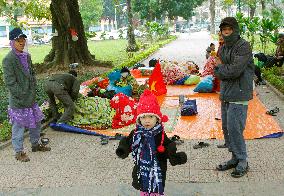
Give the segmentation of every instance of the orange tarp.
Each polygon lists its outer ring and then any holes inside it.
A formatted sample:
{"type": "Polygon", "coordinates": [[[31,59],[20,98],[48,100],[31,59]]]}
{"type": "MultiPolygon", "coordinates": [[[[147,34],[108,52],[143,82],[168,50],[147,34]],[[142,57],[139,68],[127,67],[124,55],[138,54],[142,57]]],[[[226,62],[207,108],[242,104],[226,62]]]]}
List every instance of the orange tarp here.
{"type": "MultiPolygon", "coordinates": [[[[187,117],[176,115],[177,121],[173,130],[165,130],[170,137],[175,134],[185,139],[222,139],[223,137],[221,125],[221,119],[219,95],[216,93],[198,93],[192,92],[195,86],[177,85],[167,85],[167,94],[158,97],[159,103],[162,109],[171,108],[178,108],[179,106],[178,95],[185,95],[187,99],[196,99],[197,103],[198,113],[196,116],[189,116],[187,117]]],[[[253,139],[258,138],[283,131],[273,117],[264,113],[268,111],[255,94],[253,100],[249,101],[247,122],[244,134],[245,139],[253,139]]],[[[127,135],[127,132],[121,132],[112,128],[112,131],[108,130],[95,130],[96,132],[109,135],[113,135],[117,132],[127,135]]],[[[138,78],[138,83],[144,83],[147,78],[138,78]]],[[[129,127],[129,132],[132,130],[129,127]]]]}
{"type": "MultiPolygon", "coordinates": [[[[176,134],[183,138],[190,139],[222,139],[223,137],[221,125],[221,120],[217,120],[214,118],[221,119],[220,104],[219,95],[216,93],[198,93],[192,92],[195,86],[175,85],[167,86],[168,92],[166,95],[158,97],[159,102],[162,107],[178,107],[178,95],[185,95],[189,99],[196,99],[198,111],[198,115],[185,117],[179,115],[177,124],[173,132],[169,133],[169,135],[176,134]]],[[[260,138],[267,135],[280,132],[282,131],[277,122],[273,118],[272,116],[265,114],[267,110],[255,94],[253,100],[249,101],[248,112],[248,116],[247,120],[246,127],[244,134],[245,139],[251,139],[260,138]]]]}

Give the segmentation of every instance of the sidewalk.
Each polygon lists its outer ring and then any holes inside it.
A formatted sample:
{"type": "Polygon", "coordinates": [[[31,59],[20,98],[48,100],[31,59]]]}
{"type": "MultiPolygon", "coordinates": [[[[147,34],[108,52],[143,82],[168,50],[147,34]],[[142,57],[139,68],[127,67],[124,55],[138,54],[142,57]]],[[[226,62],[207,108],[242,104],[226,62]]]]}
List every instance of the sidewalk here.
{"type": "MultiPolygon", "coordinates": [[[[27,163],[21,163],[15,160],[11,145],[0,151],[0,195],[84,195],[107,196],[133,196],[140,194],[131,187],[131,175],[133,163],[130,156],[125,160],[119,159],[115,154],[115,150],[118,145],[118,141],[110,141],[108,145],[101,146],[99,137],[77,134],[58,132],[48,129],[46,135],[50,138],[52,151],[44,153],[32,153],[28,139],[24,141],[31,161],[27,163]]],[[[173,167],[169,165],[167,174],[166,191],[167,196],[183,195],[190,196],[232,195],[236,196],[243,195],[255,195],[272,196],[283,195],[284,187],[284,137],[273,139],[260,139],[247,141],[250,168],[250,172],[245,176],[239,179],[231,178],[230,171],[222,172],[216,172],[215,165],[231,157],[226,149],[217,149],[216,145],[224,142],[217,140],[208,140],[210,147],[201,149],[194,149],[191,147],[199,141],[196,140],[188,140],[183,144],[178,146],[178,150],[187,152],[189,160],[187,164],[173,167]]],[[[163,48],[151,57],[183,61],[188,60],[204,61],[206,46],[210,43],[208,34],[204,32],[183,34],[179,39],[163,48]]],[[[276,118],[283,130],[284,124],[284,101],[278,98],[275,93],[265,86],[261,86],[257,88],[259,98],[270,108],[276,106],[281,109],[276,118]]]]}

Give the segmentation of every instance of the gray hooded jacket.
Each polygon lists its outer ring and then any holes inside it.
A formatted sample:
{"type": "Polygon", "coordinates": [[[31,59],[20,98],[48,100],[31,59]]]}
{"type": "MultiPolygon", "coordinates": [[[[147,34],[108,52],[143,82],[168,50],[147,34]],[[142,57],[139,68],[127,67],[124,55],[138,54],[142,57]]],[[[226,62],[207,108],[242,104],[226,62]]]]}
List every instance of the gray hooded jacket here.
{"type": "Polygon", "coordinates": [[[214,74],[221,80],[220,93],[220,99],[227,102],[247,101],[253,98],[253,84],[254,68],[253,57],[252,53],[251,48],[248,42],[240,37],[238,24],[235,18],[231,17],[228,17],[223,19],[220,25],[220,29],[225,26],[229,26],[233,28],[233,33],[229,36],[223,36],[225,42],[220,51],[220,56],[222,63],[215,67],[214,74]]]}

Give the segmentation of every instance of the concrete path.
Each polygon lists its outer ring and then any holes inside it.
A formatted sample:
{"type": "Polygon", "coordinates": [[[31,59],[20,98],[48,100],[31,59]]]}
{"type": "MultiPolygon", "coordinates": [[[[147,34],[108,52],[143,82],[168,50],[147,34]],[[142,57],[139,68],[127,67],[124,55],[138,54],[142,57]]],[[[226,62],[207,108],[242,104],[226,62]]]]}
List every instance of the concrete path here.
{"type": "MultiPolygon", "coordinates": [[[[131,173],[133,164],[130,157],[124,160],[118,159],[114,153],[119,141],[112,141],[107,145],[101,146],[99,137],[59,132],[48,129],[46,134],[51,140],[50,144],[52,151],[44,153],[32,153],[28,139],[25,140],[25,145],[31,161],[27,163],[17,162],[14,158],[11,145],[0,151],[0,195],[69,195],[122,196],[134,196],[140,194],[131,187],[131,173]]],[[[178,151],[185,151],[188,155],[189,160],[187,164],[173,167],[169,165],[167,176],[166,191],[166,196],[209,196],[214,195],[255,196],[279,196],[284,194],[284,138],[251,140],[247,141],[250,168],[250,172],[245,176],[239,179],[231,178],[230,171],[222,172],[216,172],[215,165],[231,157],[226,149],[219,149],[215,147],[224,141],[208,140],[210,147],[196,150],[191,147],[199,141],[195,140],[188,140],[183,144],[178,146],[178,151]]],[[[204,62],[206,46],[210,43],[210,37],[205,31],[200,33],[182,34],[179,39],[163,48],[151,57],[182,61],[187,60],[193,60],[199,63],[204,62]]],[[[276,117],[283,130],[284,120],[284,101],[280,99],[267,86],[259,86],[257,90],[260,98],[269,107],[280,106],[280,114],[276,117]]]]}
{"type": "Polygon", "coordinates": [[[219,42],[212,40],[212,39],[210,35],[207,31],[200,31],[202,32],[186,33],[180,34],[179,38],[175,41],[162,48],[156,53],[151,56],[142,62],[143,64],[148,65],[149,60],[153,58],[167,60],[172,61],[185,62],[189,60],[195,62],[202,70],[206,60],[205,56],[207,47],[209,46],[211,42],[215,43],[217,49],[218,43],[219,42]]]}

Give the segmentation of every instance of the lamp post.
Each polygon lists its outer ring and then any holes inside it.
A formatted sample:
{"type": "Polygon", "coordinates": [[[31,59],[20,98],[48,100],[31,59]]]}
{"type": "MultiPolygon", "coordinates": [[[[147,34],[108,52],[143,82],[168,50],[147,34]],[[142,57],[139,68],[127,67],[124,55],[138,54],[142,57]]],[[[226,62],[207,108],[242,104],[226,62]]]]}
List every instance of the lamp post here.
{"type": "Polygon", "coordinates": [[[115,5],[115,28],[117,31],[117,21],[116,12],[116,8],[123,5],[126,5],[126,3],[120,3],[122,4],[115,5]]]}

